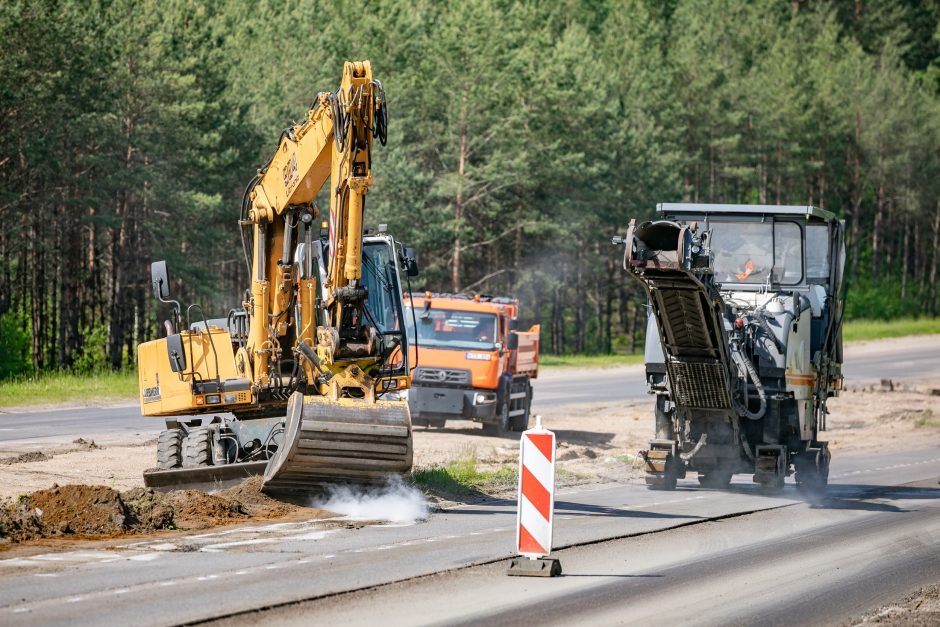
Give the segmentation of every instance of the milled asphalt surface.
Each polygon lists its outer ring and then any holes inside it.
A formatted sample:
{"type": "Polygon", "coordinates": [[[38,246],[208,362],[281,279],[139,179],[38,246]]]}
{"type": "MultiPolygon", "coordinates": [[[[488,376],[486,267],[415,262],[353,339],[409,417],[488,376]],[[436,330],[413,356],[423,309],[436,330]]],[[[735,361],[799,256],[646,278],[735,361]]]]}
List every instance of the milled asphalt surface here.
{"type": "MultiPolygon", "coordinates": [[[[107,437],[145,440],[156,437],[163,427],[163,419],[142,417],[137,403],[125,403],[115,406],[92,408],[46,409],[10,412],[0,408],[0,444],[42,442],[51,439],[96,438],[107,437]]],[[[555,368],[543,370],[534,384],[533,408],[537,414],[545,405],[574,404],[600,402],[637,402],[647,398],[643,365],[598,369],[555,368]]],[[[940,383],[940,345],[935,341],[926,341],[923,345],[900,352],[888,345],[876,351],[856,351],[849,346],[844,367],[847,384],[879,381],[882,377],[898,380],[936,378],[940,383]]]]}
{"type": "MultiPolygon", "coordinates": [[[[556,497],[555,548],[656,532],[654,536],[559,552],[568,576],[556,581],[506,578],[502,565],[467,571],[445,593],[420,581],[384,592],[364,594],[354,610],[340,600],[236,617],[234,624],[276,623],[365,624],[426,624],[481,620],[498,624],[519,623],[519,609],[531,607],[539,622],[571,622],[583,615],[588,623],[633,622],[634,613],[623,613],[625,598],[647,600],[637,620],[653,620],[661,609],[660,625],[678,622],[811,623],[832,615],[824,610],[832,599],[841,599],[835,614],[874,607],[886,596],[871,592],[881,579],[887,592],[937,581],[940,565],[940,488],[901,489],[893,486],[940,476],[940,450],[927,450],[834,459],[830,497],[807,505],[793,484],[776,496],[763,495],[742,475],[728,492],[699,489],[693,475],[672,492],[653,492],[638,484],[593,485],[559,491],[556,497]],[[751,523],[706,523],[711,519],[762,511],[751,523]],[[561,602],[557,618],[538,601],[561,602]],[[785,609],[798,599],[800,607],[791,622],[785,609]],[[373,604],[376,593],[390,603],[373,604]]],[[[180,624],[290,603],[509,558],[514,539],[514,502],[494,501],[440,512],[424,522],[346,528],[333,522],[313,521],[242,526],[183,536],[164,535],[157,539],[0,561],[0,625],[180,624]]]]}

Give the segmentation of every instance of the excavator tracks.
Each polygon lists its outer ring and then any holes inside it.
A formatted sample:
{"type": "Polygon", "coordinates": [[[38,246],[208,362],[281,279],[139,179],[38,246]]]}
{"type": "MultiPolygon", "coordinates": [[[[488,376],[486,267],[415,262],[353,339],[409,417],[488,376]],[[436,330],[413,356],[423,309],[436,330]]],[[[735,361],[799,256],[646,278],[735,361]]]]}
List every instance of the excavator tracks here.
{"type": "Polygon", "coordinates": [[[284,444],[269,461],[264,473],[263,491],[274,494],[287,493],[306,493],[320,485],[342,483],[380,483],[390,474],[401,474],[411,470],[413,457],[412,434],[410,418],[406,402],[378,401],[374,404],[360,400],[348,399],[332,401],[319,397],[304,398],[299,392],[293,395],[288,404],[283,440],[284,444]]]}

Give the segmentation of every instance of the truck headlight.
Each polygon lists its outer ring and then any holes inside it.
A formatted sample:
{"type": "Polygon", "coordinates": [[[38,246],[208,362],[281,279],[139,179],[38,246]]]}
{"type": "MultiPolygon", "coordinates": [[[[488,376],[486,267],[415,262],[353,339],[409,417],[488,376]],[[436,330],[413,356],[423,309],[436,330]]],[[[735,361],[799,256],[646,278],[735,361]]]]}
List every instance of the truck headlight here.
{"type": "Polygon", "coordinates": [[[496,400],[496,393],[477,393],[474,397],[474,405],[480,405],[494,403],[496,400]]]}

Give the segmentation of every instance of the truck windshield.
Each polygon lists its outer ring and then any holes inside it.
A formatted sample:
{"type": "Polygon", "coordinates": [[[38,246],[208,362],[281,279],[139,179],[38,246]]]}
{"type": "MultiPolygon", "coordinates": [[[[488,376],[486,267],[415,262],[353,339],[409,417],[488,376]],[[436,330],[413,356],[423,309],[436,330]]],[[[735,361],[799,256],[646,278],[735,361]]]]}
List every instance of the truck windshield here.
{"type": "MultiPolygon", "coordinates": [[[[434,348],[494,350],[497,336],[497,316],[494,314],[433,308],[426,312],[421,308],[415,308],[414,319],[417,326],[417,342],[419,346],[434,348]]],[[[406,308],[405,316],[410,342],[414,337],[414,330],[412,326],[412,312],[406,308]]]]}
{"type": "Polygon", "coordinates": [[[800,283],[803,277],[803,255],[801,230],[797,224],[790,222],[724,222],[717,221],[709,223],[712,230],[710,247],[714,256],[714,269],[716,282],[725,283],[762,284],[770,282],[785,285],[794,285],[800,283]]]}

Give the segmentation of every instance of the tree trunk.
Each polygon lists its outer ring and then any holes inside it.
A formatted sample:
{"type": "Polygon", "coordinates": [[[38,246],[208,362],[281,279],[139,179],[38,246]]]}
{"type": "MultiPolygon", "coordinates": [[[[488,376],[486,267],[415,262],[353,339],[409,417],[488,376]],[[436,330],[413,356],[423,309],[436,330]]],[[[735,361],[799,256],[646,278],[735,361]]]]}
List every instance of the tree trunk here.
{"type": "Polygon", "coordinates": [[[937,284],[938,256],[940,256],[940,223],[940,199],[938,199],[936,207],[932,230],[933,240],[932,251],[933,251],[929,284],[929,310],[934,317],[938,313],[937,290],[937,284]]]}
{"type": "Polygon", "coordinates": [[[879,174],[879,180],[876,195],[876,202],[874,219],[871,238],[872,246],[871,271],[871,276],[872,284],[876,283],[878,279],[878,275],[881,249],[880,251],[880,246],[883,239],[882,235],[885,198],[884,158],[882,149],[879,154],[878,170],[879,174]]]}
{"type": "Polygon", "coordinates": [[[899,254],[902,266],[901,273],[901,296],[902,300],[906,298],[908,273],[908,266],[910,254],[908,245],[909,241],[909,218],[905,216],[903,228],[903,238],[899,254]]]}
{"type": "Polygon", "coordinates": [[[468,131],[466,115],[467,90],[465,86],[463,94],[463,102],[461,112],[461,121],[458,152],[458,172],[457,187],[454,204],[454,247],[452,259],[451,276],[452,289],[454,293],[459,293],[461,289],[461,249],[462,243],[461,236],[464,211],[464,200],[463,195],[464,179],[466,175],[466,165],[468,146],[468,131]]]}

